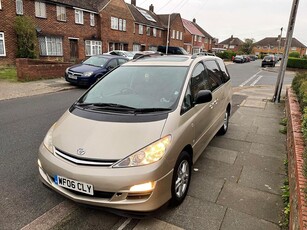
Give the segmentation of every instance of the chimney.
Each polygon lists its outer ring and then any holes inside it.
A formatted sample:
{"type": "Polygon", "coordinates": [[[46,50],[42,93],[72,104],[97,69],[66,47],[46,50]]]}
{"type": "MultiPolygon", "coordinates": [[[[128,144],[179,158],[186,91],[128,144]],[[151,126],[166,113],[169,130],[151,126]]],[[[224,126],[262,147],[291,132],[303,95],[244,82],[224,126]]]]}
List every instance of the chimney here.
{"type": "Polygon", "coordinates": [[[137,6],[136,5],[136,0],[131,0],[131,5],[137,6]]]}
{"type": "Polygon", "coordinates": [[[196,19],[194,17],[193,19],[193,23],[196,23],[196,19]]]}
{"type": "Polygon", "coordinates": [[[231,35],[231,39],[233,39],[233,35],[231,35]]]}
{"type": "Polygon", "coordinates": [[[154,7],[152,3],[149,7],[149,11],[154,12],[154,7]]]}

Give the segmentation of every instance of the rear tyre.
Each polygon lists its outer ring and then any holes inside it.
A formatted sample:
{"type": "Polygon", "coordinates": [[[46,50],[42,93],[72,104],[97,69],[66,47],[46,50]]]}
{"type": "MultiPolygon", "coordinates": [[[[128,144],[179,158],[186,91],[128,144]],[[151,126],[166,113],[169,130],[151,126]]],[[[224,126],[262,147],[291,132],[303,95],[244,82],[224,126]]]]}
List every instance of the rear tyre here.
{"type": "Polygon", "coordinates": [[[185,151],[183,151],[179,156],[176,163],[173,174],[171,190],[172,196],[170,203],[171,206],[177,206],[181,204],[185,198],[187,194],[190,183],[192,163],[190,155],[185,151]]]}
{"type": "Polygon", "coordinates": [[[218,134],[218,135],[222,135],[226,134],[228,129],[229,123],[229,119],[230,113],[229,115],[229,110],[227,109],[224,116],[224,119],[222,127],[219,129],[218,134]]]}

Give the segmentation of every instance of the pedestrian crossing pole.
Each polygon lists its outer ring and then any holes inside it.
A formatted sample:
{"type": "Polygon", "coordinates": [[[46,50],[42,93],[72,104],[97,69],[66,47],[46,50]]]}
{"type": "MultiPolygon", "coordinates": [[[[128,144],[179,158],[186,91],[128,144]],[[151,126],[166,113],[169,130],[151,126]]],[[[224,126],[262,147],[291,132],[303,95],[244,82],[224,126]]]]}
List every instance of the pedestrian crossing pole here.
{"type": "Polygon", "coordinates": [[[299,1],[300,0],[293,0],[292,8],[289,20],[286,39],[284,47],[284,53],[278,75],[275,88],[275,92],[273,98],[273,102],[278,103],[280,102],[280,98],[284,79],[284,77],[287,65],[289,52],[291,45],[292,39],[295,23],[299,1]]]}

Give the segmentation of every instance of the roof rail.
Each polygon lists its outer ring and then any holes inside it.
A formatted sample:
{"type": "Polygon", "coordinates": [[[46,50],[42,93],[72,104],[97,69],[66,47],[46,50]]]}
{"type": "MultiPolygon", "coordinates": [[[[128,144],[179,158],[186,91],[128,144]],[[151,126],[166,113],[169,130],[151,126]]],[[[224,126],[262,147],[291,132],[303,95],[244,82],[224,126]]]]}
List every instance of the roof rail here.
{"type": "Polygon", "coordinates": [[[133,61],[134,62],[140,59],[141,59],[154,56],[164,56],[164,54],[160,52],[156,52],[154,53],[150,53],[142,54],[131,61],[133,61]]]}
{"type": "Polygon", "coordinates": [[[200,56],[217,56],[213,53],[207,52],[202,52],[192,55],[192,59],[194,59],[200,56]]]}

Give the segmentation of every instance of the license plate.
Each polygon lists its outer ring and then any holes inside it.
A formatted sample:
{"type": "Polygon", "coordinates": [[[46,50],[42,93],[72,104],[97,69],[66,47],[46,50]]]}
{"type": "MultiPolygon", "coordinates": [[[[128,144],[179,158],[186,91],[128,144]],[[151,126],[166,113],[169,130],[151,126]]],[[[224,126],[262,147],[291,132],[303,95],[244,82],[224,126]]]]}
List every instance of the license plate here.
{"type": "Polygon", "coordinates": [[[68,77],[72,79],[75,79],[76,81],[77,77],[76,75],[68,74],[68,77]]]}
{"type": "Polygon", "coordinates": [[[58,176],[58,175],[54,177],[54,182],[59,186],[72,190],[87,194],[92,195],[94,194],[93,185],[78,181],[70,179],[60,176],[58,176]]]}

